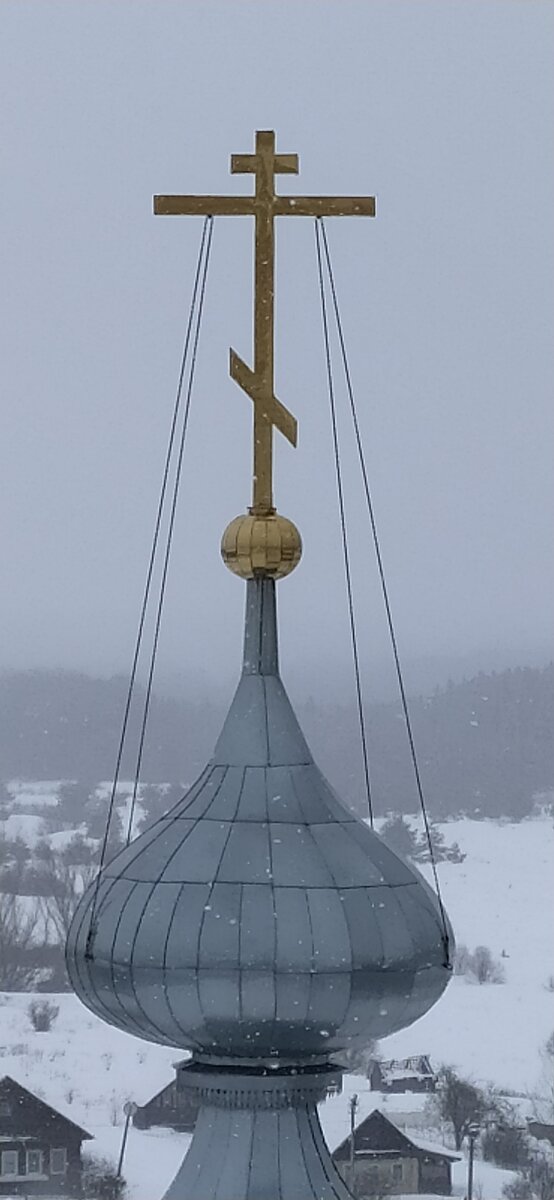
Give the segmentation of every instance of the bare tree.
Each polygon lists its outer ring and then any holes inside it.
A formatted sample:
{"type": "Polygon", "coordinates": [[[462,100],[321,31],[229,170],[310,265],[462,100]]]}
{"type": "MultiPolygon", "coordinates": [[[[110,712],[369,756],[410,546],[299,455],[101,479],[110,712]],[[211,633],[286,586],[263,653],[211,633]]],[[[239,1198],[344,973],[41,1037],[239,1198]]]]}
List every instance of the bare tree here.
{"type": "Polygon", "coordinates": [[[482,1134],[481,1143],[481,1151],[483,1160],[494,1163],[499,1167],[515,1171],[524,1169],[529,1165],[530,1155],[528,1138],[521,1126],[517,1124],[515,1115],[513,1111],[507,1119],[500,1116],[498,1120],[488,1123],[482,1134]]]}
{"type": "Polygon", "coordinates": [[[535,1092],[529,1096],[533,1120],[543,1124],[552,1124],[554,1120],[554,1029],[541,1048],[540,1055],[542,1062],[542,1068],[535,1092]]]}
{"type": "Polygon", "coordinates": [[[461,943],[456,946],[454,964],[454,975],[466,975],[470,972],[472,956],[468,948],[465,944],[461,943]]]}
{"type": "Polygon", "coordinates": [[[122,1176],[118,1175],[115,1165],[108,1160],[91,1155],[84,1155],[83,1160],[82,1191],[86,1200],[120,1200],[126,1195],[127,1187],[126,1182],[122,1176]]]}
{"type": "Polygon", "coordinates": [[[456,1150],[460,1149],[464,1138],[467,1134],[471,1125],[475,1123],[481,1123],[490,1109],[490,1103],[484,1092],[469,1080],[461,1078],[452,1066],[444,1065],[439,1068],[437,1089],[432,1103],[440,1118],[451,1125],[454,1136],[456,1150]]]}
{"type": "Polygon", "coordinates": [[[30,858],[30,850],[28,846],[20,835],[16,835],[13,839],[6,838],[2,831],[0,834],[0,866],[14,866],[20,869],[23,868],[30,858]]]}
{"type": "Polygon", "coordinates": [[[489,983],[499,984],[505,981],[504,969],[500,961],[494,958],[489,947],[481,945],[471,952],[466,945],[461,944],[456,947],[454,973],[458,975],[472,976],[481,985],[489,983]]]}
{"type": "Polygon", "coordinates": [[[33,1028],[36,1032],[48,1032],[52,1027],[59,1014],[59,1007],[48,1000],[33,1000],[29,1005],[27,1010],[30,1021],[33,1028]]]}
{"type": "Polygon", "coordinates": [[[16,895],[0,893],[0,989],[9,991],[29,990],[38,982],[42,974],[42,969],[37,963],[32,952],[44,944],[44,937],[38,938],[40,915],[36,907],[32,909],[25,907],[16,895]]]}
{"type": "Polygon", "coordinates": [[[52,851],[44,856],[42,872],[45,893],[42,899],[43,910],[46,918],[52,925],[59,940],[65,942],[73,916],[82,894],[95,877],[97,869],[93,862],[77,863],[73,861],[73,853],[68,852],[59,854],[52,851]]]}
{"type": "Polygon", "coordinates": [[[504,972],[500,963],[494,959],[492,953],[488,947],[480,945],[475,950],[470,959],[470,969],[480,985],[487,983],[492,983],[496,984],[504,982],[504,972]]]}
{"type": "Polygon", "coordinates": [[[548,1156],[539,1153],[532,1156],[527,1167],[512,1181],[503,1187],[503,1195],[509,1200],[551,1200],[554,1195],[554,1165],[548,1156]]]}

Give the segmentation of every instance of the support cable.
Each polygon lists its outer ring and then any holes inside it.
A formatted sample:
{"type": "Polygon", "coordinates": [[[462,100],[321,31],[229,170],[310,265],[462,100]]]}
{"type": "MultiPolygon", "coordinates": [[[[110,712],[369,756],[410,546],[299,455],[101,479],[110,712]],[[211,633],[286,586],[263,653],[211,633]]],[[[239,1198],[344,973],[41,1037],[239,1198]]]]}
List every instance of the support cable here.
{"type": "Polygon", "coordinates": [[[117,791],[133,696],[156,557],[158,546],[179,414],[181,407],[183,386],[199,290],[201,283],[207,236],[211,228],[212,217],[208,216],[204,220],[182,353],[176,394],[158,504],[135,645],[125,705],[107,816],[93,898],[85,952],[85,958],[92,958],[92,940],[102,871],[105,864],[109,835],[117,791]]]}
{"type": "Polygon", "coordinates": [[[391,608],[367,471],[346,347],[335,282],[324,221],[320,217],[321,237],[332,299],[334,314],[354,431],[375,552],[395,666],[416,784],[429,851],[436,892],[443,925],[443,943],[447,969],[452,970],[448,926],[441,893],[429,822],[415,745],[411,720],[391,608]]]}
{"type": "Polygon", "coordinates": [[[136,764],[132,797],[129,816],[126,844],[130,844],[139,784],[146,731],[150,706],[153,681],[166,588],[183,460],[190,410],[191,398],[196,366],[200,331],[203,312],[207,277],[213,232],[213,217],[208,217],[209,227],[202,276],[187,388],[183,419],[172,498],[156,617],[153,643],[150,660],[146,694],[136,764]]]}
{"type": "Polygon", "coordinates": [[[353,598],[348,541],[337,425],[335,395],[329,335],[328,320],[320,239],[320,217],[314,222],[322,319],[332,431],[334,457],[339,507],[343,554],[355,679],[356,695],[365,784],[371,829],[374,823],[367,740],[363,702],[354,605],[353,598]]]}

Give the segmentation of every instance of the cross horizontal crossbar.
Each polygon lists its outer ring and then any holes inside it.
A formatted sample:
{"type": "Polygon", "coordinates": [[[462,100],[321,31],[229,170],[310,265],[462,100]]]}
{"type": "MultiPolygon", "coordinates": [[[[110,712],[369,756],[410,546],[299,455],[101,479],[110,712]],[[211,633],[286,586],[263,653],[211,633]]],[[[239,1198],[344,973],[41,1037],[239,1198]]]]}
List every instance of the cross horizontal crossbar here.
{"type": "MultiPolygon", "coordinates": [[[[256,174],[259,164],[259,159],[258,154],[233,154],[231,157],[231,174],[251,173],[256,174]]],[[[281,154],[273,156],[273,174],[297,174],[299,170],[299,160],[297,154],[281,154]]]]}
{"type": "MultiPolygon", "coordinates": [[[[375,216],[375,197],[293,196],[287,197],[275,196],[272,205],[274,216],[290,216],[294,215],[318,217],[333,216],[375,216]]],[[[154,215],[255,215],[257,202],[256,197],[212,196],[195,195],[190,196],[160,195],[154,197],[154,215]]]]}

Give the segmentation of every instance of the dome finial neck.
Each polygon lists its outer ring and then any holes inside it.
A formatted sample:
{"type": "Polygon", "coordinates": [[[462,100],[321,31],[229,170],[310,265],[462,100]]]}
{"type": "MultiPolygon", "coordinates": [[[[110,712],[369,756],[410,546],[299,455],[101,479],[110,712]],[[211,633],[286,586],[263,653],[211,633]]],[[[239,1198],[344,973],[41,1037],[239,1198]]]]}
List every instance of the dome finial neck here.
{"type": "Polygon", "coordinates": [[[243,674],[277,675],[279,671],[276,599],[276,586],[274,580],[264,577],[247,580],[244,645],[243,674]]]}

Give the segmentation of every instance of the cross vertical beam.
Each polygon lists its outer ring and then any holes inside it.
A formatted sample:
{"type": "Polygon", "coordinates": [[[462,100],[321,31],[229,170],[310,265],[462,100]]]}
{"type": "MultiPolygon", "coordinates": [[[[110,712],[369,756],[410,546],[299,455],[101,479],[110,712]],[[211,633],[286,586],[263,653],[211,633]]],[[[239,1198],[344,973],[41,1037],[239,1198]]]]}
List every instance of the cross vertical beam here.
{"type": "Polygon", "coordinates": [[[275,148],[274,134],[259,132],[256,137],[256,154],[257,162],[255,178],[256,211],[255,226],[254,373],[258,376],[261,399],[255,408],[254,423],[254,483],[253,506],[256,511],[268,511],[273,507],[272,484],[272,429],[270,408],[273,397],[274,363],[274,222],[273,211],[275,148]]]}
{"type": "MultiPolygon", "coordinates": [[[[298,172],[297,155],[275,156],[275,136],[273,131],[258,131],[256,135],[256,149],[254,155],[231,156],[231,173],[253,173],[255,177],[254,349],[254,374],[256,398],[252,394],[252,380],[248,389],[254,400],[253,511],[259,515],[273,511],[272,480],[272,440],[274,389],[274,174],[298,172]]],[[[231,350],[231,376],[244,388],[246,367],[231,350]]],[[[293,429],[281,431],[296,445],[296,422],[293,429]]]]}

